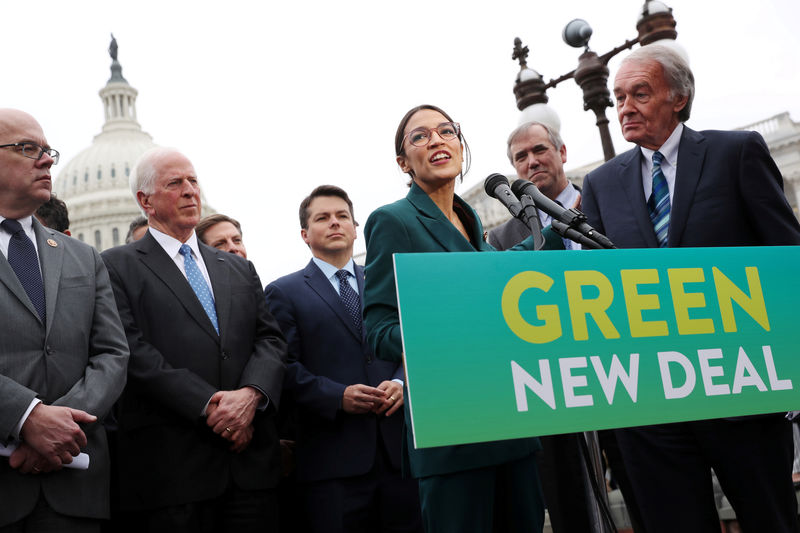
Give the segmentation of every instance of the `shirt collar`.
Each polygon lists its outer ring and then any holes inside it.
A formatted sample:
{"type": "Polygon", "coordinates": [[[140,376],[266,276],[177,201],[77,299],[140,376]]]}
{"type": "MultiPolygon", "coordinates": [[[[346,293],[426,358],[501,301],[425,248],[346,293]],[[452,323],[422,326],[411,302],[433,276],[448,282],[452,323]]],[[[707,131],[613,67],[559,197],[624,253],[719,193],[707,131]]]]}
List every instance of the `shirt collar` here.
{"type": "MultiPolygon", "coordinates": [[[[26,234],[30,235],[32,232],[33,222],[32,224],[33,215],[29,215],[29,216],[18,219],[16,219],[20,224],[26,234]]],[[[4,221],[7,217],[0,216],[0,222],[4,221]]]]}
{"type": "MultiPolygon", "coordinates": [[[[672,167],[677,167],[677,159],[680,140],[684,127],[683,123],[679,123],[665,142],[658,150],[663,156],[665,161],[672,167]]],[[[648,161],[652,161],[652,157],[655,151],[647,148],[641,147],[641,150],[643,154],[648,161]]]]}
{"type": "Polygon", "coordinates": [[[183,243],[173,237],[162,232],[151,226],[147,229],[170,257],[176,257],[179,253],[180,248],[182,244],[187,244],[191,249],[195,257],[200,257],[200,251],[196,235],[193,231],[189,238],[185,243],[183,243]]]}
{"type": "Polygon", "coordinates": [[[556,198],[556,199],[564,208],[568,209],[572,208],[575,204],[577,200],[578,192],[576,188],[569,181],[568,184],[556,198]]]}
{"type": "Polygon", "coordinates": [[[345,266],[340,269],[321,259],[317,257],[311,257],[314,262],[320,269],[328,280],[334,280],[337,270],[345,270],[349,272],[355,278],[354,267],[354,263],[352,257],[345,266]]]}

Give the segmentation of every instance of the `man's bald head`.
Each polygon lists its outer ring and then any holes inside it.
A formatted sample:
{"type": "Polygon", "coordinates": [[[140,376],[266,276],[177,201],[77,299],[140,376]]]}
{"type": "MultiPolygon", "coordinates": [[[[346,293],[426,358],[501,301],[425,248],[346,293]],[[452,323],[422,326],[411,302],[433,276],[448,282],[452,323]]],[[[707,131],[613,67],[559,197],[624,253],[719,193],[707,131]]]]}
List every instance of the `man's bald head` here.
{"type": "Polygon", "coordinates": [[[0,173],[0,216],[17,219],[32,215],[40,205],[49,200],[52,186],[50,168],[54,163],[54,159],[47,153],[42,153],[38,159],[34,158],[42,148],[46,149],[50,148],[39,123],[29,114],[16,109],[0,108],[0,173]]]}

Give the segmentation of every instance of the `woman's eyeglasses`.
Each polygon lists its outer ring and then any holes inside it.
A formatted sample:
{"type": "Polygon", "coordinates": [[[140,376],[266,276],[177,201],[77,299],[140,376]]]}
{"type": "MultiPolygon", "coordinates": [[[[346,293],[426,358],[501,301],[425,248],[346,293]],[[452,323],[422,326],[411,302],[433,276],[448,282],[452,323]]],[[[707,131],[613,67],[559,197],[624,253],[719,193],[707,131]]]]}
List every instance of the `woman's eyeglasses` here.
{"type": "Polygon", "coordinates": [[[460,127],[458,123],[452,122],[445,122],[440,124],[433,129],[422,127],[416,128],[408,133],[406,137],[412,145],[420,147],[425,146],[431,141],[434,130],[443,141],[449,141],[459,136],[460,132],[460,127]]]}

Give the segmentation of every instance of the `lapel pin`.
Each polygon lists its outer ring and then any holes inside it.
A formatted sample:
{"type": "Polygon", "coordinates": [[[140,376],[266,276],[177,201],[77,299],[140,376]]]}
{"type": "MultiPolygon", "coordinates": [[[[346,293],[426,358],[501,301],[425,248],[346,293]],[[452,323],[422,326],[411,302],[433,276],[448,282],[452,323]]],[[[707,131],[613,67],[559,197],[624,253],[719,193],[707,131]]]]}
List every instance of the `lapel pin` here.
{"type": "Polygon", "coordinates": [[[52,247],[57,247],[58,245],[57,241],[56,241],[53,239],[47,239],[47,244],[52,247]]]}

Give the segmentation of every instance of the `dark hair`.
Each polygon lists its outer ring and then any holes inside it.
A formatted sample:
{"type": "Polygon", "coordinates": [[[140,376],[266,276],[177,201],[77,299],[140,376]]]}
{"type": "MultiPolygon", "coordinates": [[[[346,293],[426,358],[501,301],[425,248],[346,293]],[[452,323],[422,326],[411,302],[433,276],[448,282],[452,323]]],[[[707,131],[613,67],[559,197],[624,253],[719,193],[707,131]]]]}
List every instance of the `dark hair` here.
{"type": "Polygon", "coordinates": [[[309,214],[308,209],[312,201],[318,197],[325,197],[334,196],[343,199],[347,204],[349,208],[350,214],[354,221],[354,225],[358,225],[355,221],[353,206],[352,202],[346,192],[342,189],[333,185],[322,185],[315,188],[300,204],[299,213],[300,224],[302,229],[308,229],[308,222],[309,214]]]}
{"type": "MultiPolygon", "coordinates": [[[[444,110],[434,105],[428,104],[424,104],[415,107],[408,111],[401,120],[396,131],[395,140],[395,150],[396,156],[405,156],[404,142],[405,136],[405,129],[413,115],[422,110],[431,110],[441,113],[449,122],[456,122],[444,110]]],[[[460,130],[459,132],[459,139],[465,148],[465,153],[466,169],[461,173],[460,177],[463,182],[463,176],[468,172],[471,165],[471,153],[468,143],[460,130]]],[[[408,184],[409,188],[414,179],[413,171],[408,172],[412,179],[408,184]]]]}
{"type": "Polygon", "coordinates": [[[241,237],[242,233],[240,223],[236,220],[223,214],[216,213],[205,217],[199,221],[195,228],[195,232],[197,236],[202,242],[206,244],[204,237],[205,233],[214,225],[224,222],[228,222],[235,226],[241,237]]]}
{"type": "Polygon", "coordinates": [[[126,244],[133,242],[133,234],[138,228],[150,226],[149,225],[148,219],[143,216],[138,216],[130,223],[128,232],[125,239],[126,244]]]}
{"type": "Polygon", "coordinates": [[[64,201],[52,194],[49,200],[41,205],[35,212],[36,218],[44,225],[50,228],[63,233],[69,228],[68,210],[64,201]]]}

